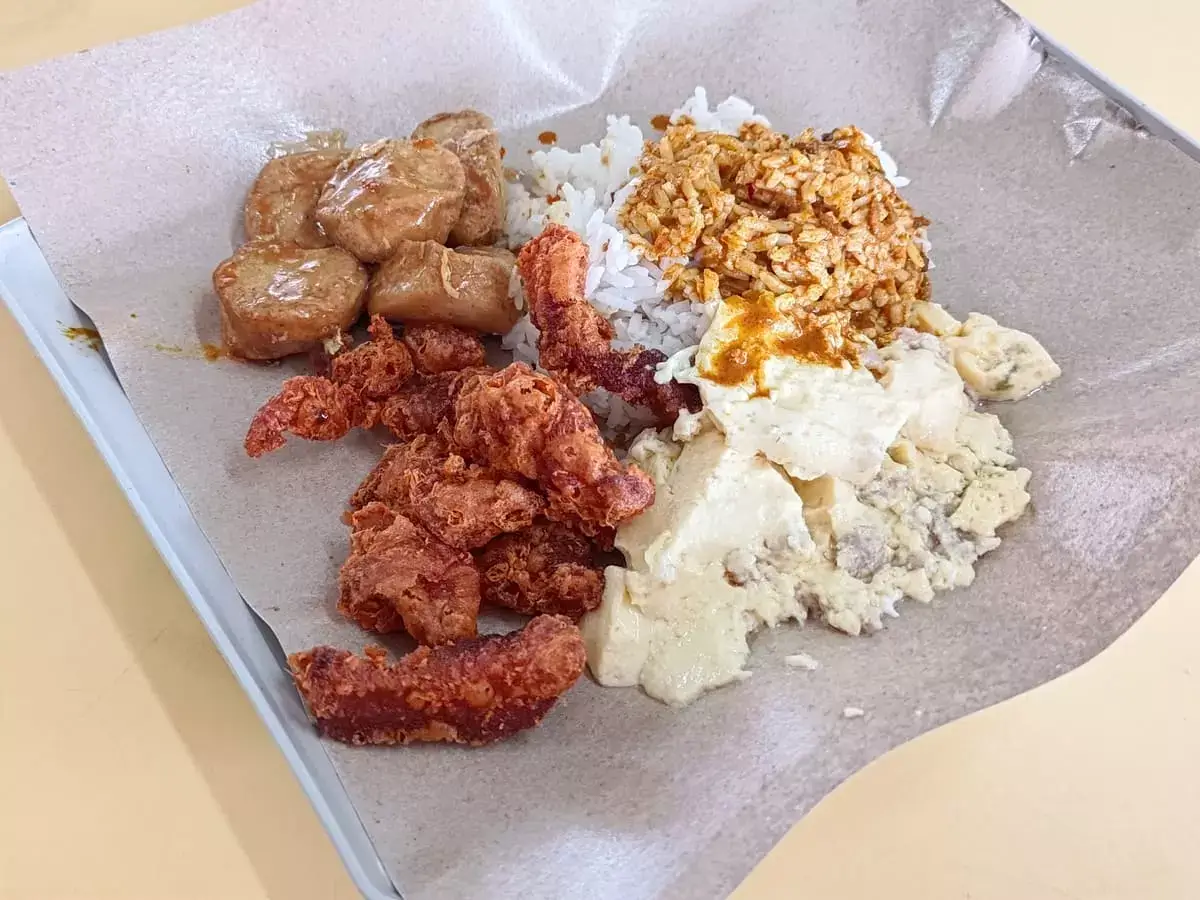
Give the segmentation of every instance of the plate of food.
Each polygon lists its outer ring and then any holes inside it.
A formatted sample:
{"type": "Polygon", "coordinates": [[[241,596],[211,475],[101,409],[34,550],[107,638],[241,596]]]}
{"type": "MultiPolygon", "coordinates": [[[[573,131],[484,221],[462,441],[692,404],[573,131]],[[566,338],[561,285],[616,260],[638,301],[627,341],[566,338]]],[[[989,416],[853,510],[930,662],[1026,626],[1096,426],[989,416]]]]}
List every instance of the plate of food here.
{"type": "MultiPolygon", "coordinates": [[[[603,10],[432,7],[400,26],[373,0],[318,4],[267,1],[228,16],[6,76],[3,109],[22,125],[0,143],[0,163],[63,290],[95,322],[110,369],[91,359],[88,378],[119,379],[124,432],[135,417],[166,469],[155,486],[125,483],[167,554],[208,553],[212,583],[180,576],[201,613],[217,608],[215,583],[253,608],[263,630],[223,644],[309,789],[366,891],[382,896],[377,870],[404,896],[690,897],[726,894],[794,820],[850,773],[907,738],[1049,680],[1106,647],[1154,600],[1194,554],[1195,411],[1190,223],[1200,170],[1175,144],[1053,55],[1025,23],[993,4],[716,5],[699,16],[631,2],[603,10]],[[173,537],[155,510],[168,494],[193,524],[173,537]],[[307,65],[313,45],[338,66],[307,65]],[[721,52],[736,20],[738,52],[721,52]],[[901,25],[920,39],[890,40],[901,25]]],[[[118,419],[77,397],[103,446],[118,419]]],[[[83,366],[75,355],[42,348],[54,368],[83,366]]]]}

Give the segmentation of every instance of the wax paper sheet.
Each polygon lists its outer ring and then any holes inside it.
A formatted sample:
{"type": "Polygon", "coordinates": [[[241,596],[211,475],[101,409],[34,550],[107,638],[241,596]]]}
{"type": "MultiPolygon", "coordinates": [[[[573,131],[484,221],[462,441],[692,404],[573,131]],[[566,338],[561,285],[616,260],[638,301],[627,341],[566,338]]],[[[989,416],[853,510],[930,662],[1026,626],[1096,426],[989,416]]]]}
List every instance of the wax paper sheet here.
{"type": "Polygon", "coordinates": [[[1025,25],[988,0],[709,2],[614,0],[605,3],[346,0],[268,0],[221,18],[0,76],[0,165],[69,296],[95,319],[121,381],[198,519],[244,595],[290,651],[325,642],[359,648],[370,639],[334,611],[336,571],[348,548],[340,510],[379,454],[379,438],[362,434],[335,445],[296,443],[258,462],[245,458],[240,442],[253,411],[299,363],[265,367],[204,359],[202,344],[219,340],[209,273],[240,241],[241,202],[271,143],[338,126],[358,141],[404,133],[433,112],[475,105],[497,118],[512,164],[520,166],[539,131],[552,128],[565,146],[600,136],[606,112],[628,112],[644,125],[704,84],[714,99],[737,92],[789,132],[854,122],[883,141],[913,182],[905,194],[933,223],[934,297],[961,315],[977,309],[1037,335],[1066,371],[1060,382],[1028,401],[998,409],[1033,475],[1033,510],[981,564],[976,585],[925,607],[909,602],[882,633],[854,639],[813,627],[782,629],[755,639],[751,679],[675,711],[634,692],[581,683],[540,729],[488,750],[327,748],[389,872],[406,897],[717,897],[733,887],[795,820],[844,777],[910,736],[1032,687],[1086,660],[1124,631],[1199,551],[1200,305],[1200,167],[1173,146],[1138,129],[1130,116],[1041,52],[1025,25]],[[823,664],[815,673],[785,666],[783,656],[803,649],[823,664]],[[862,707],[864,718],[844,719],[844,706],[862,707]]]}

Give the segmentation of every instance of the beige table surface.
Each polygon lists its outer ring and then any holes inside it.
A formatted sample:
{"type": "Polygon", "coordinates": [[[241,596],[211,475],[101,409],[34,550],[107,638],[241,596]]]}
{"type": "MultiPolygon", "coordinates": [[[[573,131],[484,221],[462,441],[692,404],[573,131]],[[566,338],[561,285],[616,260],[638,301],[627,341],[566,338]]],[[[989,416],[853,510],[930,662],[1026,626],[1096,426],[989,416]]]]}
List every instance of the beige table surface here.
{"type": "MultiPolygon", "coordinates": [[[[355,890],[281,757],[143,532],[98,454],[6,312],[0,312],[0,720],[0,898],[349,898],[355,890]]],[[[1052,900],[1200,898],[1200,679],[1199,562],[1129,634],[1087,667],[1023,697],[951,725],[896,750],[846,783],[797,826],[738,890],[737,898],[1052,900]]],[[[1183,128],[1200,135],[1200,62],[1192,51],[1200,10],[1196,0],[1019,0],[1019,8],[1183,128]]],[[[237,6],[234,0],[0,0],[0,67],[9,67],[237,6]]],[[[0,222],[16,212],[0,184],[0,222]]]]}

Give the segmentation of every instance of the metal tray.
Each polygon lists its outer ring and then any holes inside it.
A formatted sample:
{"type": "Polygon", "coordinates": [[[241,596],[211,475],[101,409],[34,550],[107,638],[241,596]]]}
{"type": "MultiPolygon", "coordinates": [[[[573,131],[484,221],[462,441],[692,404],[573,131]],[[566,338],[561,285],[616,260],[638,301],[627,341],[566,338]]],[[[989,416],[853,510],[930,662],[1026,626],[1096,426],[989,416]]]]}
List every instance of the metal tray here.
{"type": "MultiPolygon", "coordinates": [[[[57,282],[26,223],[20,218],[0,227],[0,294],[94,441],[153,541],[294,771],[358,888],[371,900],[401,897],[384,869],[290,681],[278,641],[241,598],[233,582],[188,509],[183,498],[126,397],[106,357],[63,336],[65,327],[91,327],[88,317],[72,305],[57,282]]],[[[1036,35],[1049,54],[1089,81],[1132,116],[1137,123],[1200,161],[1200,145],[1040,32],[1036,35]]]]}
{"type": "Polygon", "coordinates": [[[0,227],[0,294],[95,443],[161,555],[292,768],[359,889],[371,900],[393,900],[400,896],[385,871],[295,691],[276,638],[246,604],[194,518],[125,395],[106,356],[64,336],[65,327],[91,327],[91,321],[67,300],[24,220],[18,218],[0,227]]]}

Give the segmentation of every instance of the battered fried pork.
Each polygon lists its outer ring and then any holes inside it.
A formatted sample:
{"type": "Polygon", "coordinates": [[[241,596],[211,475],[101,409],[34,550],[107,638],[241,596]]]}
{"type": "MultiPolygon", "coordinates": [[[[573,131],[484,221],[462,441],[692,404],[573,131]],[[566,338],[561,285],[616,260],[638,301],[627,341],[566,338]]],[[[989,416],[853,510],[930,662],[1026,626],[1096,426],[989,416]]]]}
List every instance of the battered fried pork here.
{"type": "Polygon", "coordinates": [[[475,375],[491,373],[491,369],[483,367],[476,369],[467,369],[426,376],[418,375],[403,387],[386,402],[380,412],[380,422],[398,439],[407,440],[421,434],[435,433],[451,419],[459,392],[475,375]]]}
{"type": "Polygon", "coordinates": [[[482,547],[498,535],[527,528],[545,508],[545,501],[537,493],[518,482],[476,465],[471,465],[450,449],[443,438],[423,433],[408,443],[390,445],[383,457],[351,498],[350,506],[357,510],[378,501],[419,523],[451,547],[470,550],[482,547]]]}
{"type": "Polygon", "coordinates": [[[540,616],[513,634],[483,637],[436,648],[422,647],[391,664],[381,648],[368,648],[364,657],[323,645],[288,657],[295,682],[323,735],[352,744],[390,744],[420,741],[443,741],[479,745],[490,743],[539,724],[556,700],[578,680],[585,663],[585,649],[577,626],[563,617],[540,616]]]}
{"type": "Polygon", "coordinates": [[[485,349],[477,334],[470,330],[448,325],[432,324],[413,324],[405,327],[403,340],[411,355],[417,372],[428,375],[456,371],[486,365],[485,349]]]}
{"type": "Polygon", "coordinates": [[[282,447],[287,433],[310,440],[326,441],[340,439],[355,427],[370,428],[377,424],[385,401],[397,393],[413,374],[413,361],[408,349],[394,337],[391,327],[381,317],[372,317],[370,328],[371,341],[331,358],[329,376],[299,376],[285,381],[281,391],[260,408],[250,425],[244,443],[247,455],[256,457],[282,447]]]}
{"type": "Polygon", "coordinates": [[[563,524],[541,520],[526,530],[497,537],[475,556],[482,576],[483,600],[525,614],[561,614],[577,620],[585,613],[599,606],[604,586],[603,569],[596,544],[588,538],[563,524]]]}
{"type": "Polygon", "coordinates": [[[480,597],[480,575],[470,555],[441,541],[417,523],[379,503],[372,503],[352,515],[351,553],[341,570],[338,610],[367,630],[383,633],[405,630],[420,644],[437,645],[475,636],[480,597]]]}
{"type": "Polygon", "coordinates": [[[541,333],[538,340],[540,365],[562,381],[579,396],[596,387],[603,387],[635,405],[651,408],[662,424],[671,424],[683,409],[699,410],[700,404],[697,388],[672,381],[660,385],[655,379],[656,367],[667,359],[663,352],[638,346],[628,350],[615,350],[610,346],[615,334],[611,325],[585,298],[585,282],[588,266],[588,250],[577,234],[564,226],[552,224],[523,248],[518,258],[518,268],[524,284],[531,320],[541,333]]]}
{"type": "Polygon", "coordinates": [[[654,500],[654,482],[636,466],[622,466],[603,439],[589,410],[556,381],[521,364],[515,363],[489,376],[475,376],[462,388],[454,405],[453,442],[465,457],[503,473],[537,482],[549,500],[548,516],[556,520],[571,523],[589,536],[616,526],[647,508],[654,500]]]}

